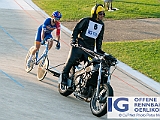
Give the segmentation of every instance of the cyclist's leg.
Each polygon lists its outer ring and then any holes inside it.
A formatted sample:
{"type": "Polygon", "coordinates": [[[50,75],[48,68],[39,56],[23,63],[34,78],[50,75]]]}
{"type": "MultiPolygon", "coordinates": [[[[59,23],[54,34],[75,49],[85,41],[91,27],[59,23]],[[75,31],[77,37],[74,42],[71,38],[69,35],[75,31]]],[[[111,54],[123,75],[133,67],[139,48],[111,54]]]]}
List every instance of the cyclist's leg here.
{"type": "MultiPolygon", "coordinates": [[[[53,45],[53,41],[49,41],[48,45],[49,43],[48,49],[50,50],[51,49],[53,45]]],[[[46,34],[45,39],[48,39],[53,38],[51,34],[46,34]]]]}
{"type": "Polygon", "coordinates": [[[51,49],[53,45],[53,41],[50,41],[49,44],[49,48],[48,46],[49,50],[51,49]]]}
{"type": "Polygon", "coordinates": [[[41,43],[38,41],[35,42],[35,47],[32,52],[32,55],[36,55],[34,54],[40,49],[41,43]]]}
{"type": "Polygon", "coordinates": [[[35,54],[40,48],[41,44],[41,33],[42,29],[40,28],[39,28],[36,34],[35,39],[35,46],[33,50],[31,51],[31,55],[29,59],[28,60],[28,66],[30,62],[31,62],[32,58],[35,54]]]}
{"type": "Polygon", "coordinates": [[[80,49],[75,47],[71,47],[70,51],[69,52],[68,58],[62,72],[62,80],[61,84],[66,85],[67,84],[67,80],[69,76],[69,73],[72,67],[76,62],[78,60],[82,57],[83,53],[84,52],[80,49]]]}
{"type": "Polygon", "coordinates": [[[38,51],[40,49],[41,43],[41,34],[42,30],[43,29],[39,28],[35,37],[35,48],[32,52],[32,55],[35,55],[36,51],[38,51]]]}

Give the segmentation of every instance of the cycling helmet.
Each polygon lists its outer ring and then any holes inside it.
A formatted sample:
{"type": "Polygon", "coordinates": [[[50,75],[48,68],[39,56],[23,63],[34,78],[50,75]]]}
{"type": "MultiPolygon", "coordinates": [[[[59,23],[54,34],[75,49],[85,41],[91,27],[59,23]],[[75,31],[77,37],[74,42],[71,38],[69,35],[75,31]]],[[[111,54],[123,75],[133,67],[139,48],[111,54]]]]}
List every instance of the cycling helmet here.
{"type": "Polygon", "coordinates": [[[60,19],[62,16],[62,14],[58,11],[54,11],[52,14],[54,17],[60,19]]]}
{"type": "Polygon", "coordinates": [[[103,11],[104,13],[105,10],[102,4],[96,4],[91,10],[91,17],[95,19],[96,19],[99,12],[103,11]]]}

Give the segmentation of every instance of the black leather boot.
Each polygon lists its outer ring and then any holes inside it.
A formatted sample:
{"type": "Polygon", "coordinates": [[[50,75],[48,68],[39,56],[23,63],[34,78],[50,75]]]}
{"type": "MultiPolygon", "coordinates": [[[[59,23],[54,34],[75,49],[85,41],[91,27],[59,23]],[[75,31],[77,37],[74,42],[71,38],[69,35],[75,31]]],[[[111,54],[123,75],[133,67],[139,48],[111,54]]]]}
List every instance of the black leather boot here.
{"type": "Polygon", "coordinates": [[[61,84],[64,85],[68,86],[67,85],[67,81],[68,77],[67,74],[63,73],[62,74],[62,80],[61,84]]]}

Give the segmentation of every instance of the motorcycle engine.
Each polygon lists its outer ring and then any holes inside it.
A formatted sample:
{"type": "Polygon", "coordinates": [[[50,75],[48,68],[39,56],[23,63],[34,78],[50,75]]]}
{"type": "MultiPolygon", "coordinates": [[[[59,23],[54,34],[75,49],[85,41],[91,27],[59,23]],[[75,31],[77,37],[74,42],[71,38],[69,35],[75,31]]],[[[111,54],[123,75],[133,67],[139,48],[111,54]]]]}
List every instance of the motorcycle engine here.
{"type": "MultiPolygon", "coordinates": [[[[74,83],[76,87],[76,92],[84,97],[86,97],[87,98],[92,96],[93,90],[93,84],[90,82],[88,81],[92,81],[94,76],[95,78],[95,80],[97,80],[97,73],[96,76],[94,74],[96,73],[94,72],[98,70],[97,69],[99,66],[91,64],[91,65],[88,66],[80,69],[79,70],[77,69],[74,75],[74,83]]],[[[96,81],[94,81],[94,85],[96,82],[96,81]]]]}

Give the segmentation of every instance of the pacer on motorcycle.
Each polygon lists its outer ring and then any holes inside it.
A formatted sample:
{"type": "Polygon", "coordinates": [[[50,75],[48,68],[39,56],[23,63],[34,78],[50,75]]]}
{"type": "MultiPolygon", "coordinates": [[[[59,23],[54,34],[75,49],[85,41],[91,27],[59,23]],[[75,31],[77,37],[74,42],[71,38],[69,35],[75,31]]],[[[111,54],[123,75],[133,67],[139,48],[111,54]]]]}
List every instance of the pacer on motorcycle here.
{"type": "MultiPolygon", "coordinates": [[[[105,10],[102,4],[96,4],[91,10],[91,17],[87,17],[80,20],[75,27],[72,34],[71,45],[76,44],[78,44],[93,51],[95,47],[98,53],[100,53],[104,54],[105,52],[101,50],[102,40],[103,40],[104,28],[103,18],[105,15],[105,10]]],[[[67,85],[67,78],[68,80],[70,70],[76,61],[83,58],[85,60],[87,60],[88,56],[85,52],[80,49],[76,47],[72,46],[69,53],[68,58],[62,72],[62,80],[61,84],[63,85],[67,85]]]]}

